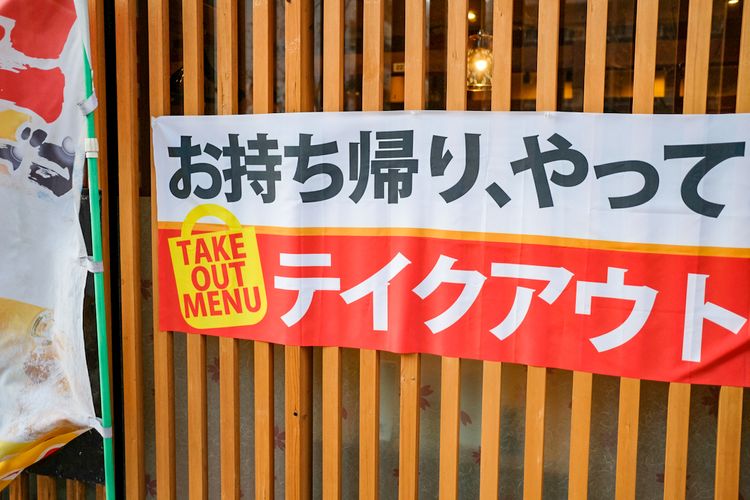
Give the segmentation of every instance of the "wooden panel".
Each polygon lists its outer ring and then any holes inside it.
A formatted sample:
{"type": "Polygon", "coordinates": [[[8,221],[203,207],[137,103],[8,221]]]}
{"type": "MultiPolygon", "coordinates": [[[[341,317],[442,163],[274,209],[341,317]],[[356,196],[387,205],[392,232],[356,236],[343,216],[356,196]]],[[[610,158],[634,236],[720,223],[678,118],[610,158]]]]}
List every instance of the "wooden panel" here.
{"type": "Polygon", "coordinates": [[[275,9],[273,0],[254,0],[252,9],[253,25],[252,35],[253,65],[253,113],[268,113],[274,111],[274,80],[275,62],[274,51],[275,29],[275,9]]]}
{"type": "Polygon", "coordinates": [[[85,483],[78,481],[70,480],[66,480],[66,500],[86,500],[86,487],[85,483]]]}
{"type": "Polygon", "coordinates": [[[254,378],[255,437],[255,497],[259,500],[273,500],[274,494],[274,375],[273,346],[264,342],[254,342],[254,364],[253,368],[254,378]]]}
{"type": "MultiPolygon", "coordinates": [[[[692,0],[689,5],[686,47],[685,84],[683,113],[704,113],[706,108],[708,70],[712,6],[712,0],[692,0]]],[[[685,498],[688,449],[690,402],[690,384],[670,383],[667,418],[664,484],[664,498],[679,499],[685,498]]]]}
{"type": "MultiPolygon", "coordinates": [[[[618,434],[615,495],[617,500],[634,500],[636,496],[636,481],[640,400],[640,381],[632,378],[620,378],[618,421],[618,434]]],[[[633,113],[652,113],[653,109],[658,14],[659,0],[638,0],[636,22],[633,97],[633,113]]]]}
{"type": "Polygon", "coordinates": [[[460,410],[460,366],[461,360],[457,358],[441,357],[440,426],[439,471],[439,500],[458,499],[458,458],[460,422],[459,418],[460,410]]]}
{"type": "MultiPolygon", "coordinates": [[[[201,335],[189,334],[187,338],[187,378],[188,392],[187,399],[188,427],[188,487],[191,500],[204,499],[208,497],[207,454],[207,397],[206,374],[206,338],[201,335]]],[[[202,115],[204,110],[203,13],[203,2],[199,0],[182,0],[184,79],[184,109],[186,115],[202,115]]]]}
{"type": "Polygon", "coordinates": [[[126,492],[129,498],[145,499],[144,445],[142,360],[140,249],[139,181],[138,124],[137,100],[138,90],[137,82],[136,21],[137,6],[135,0],[115,0],[115,36],[118,71],[117,86],[119,205],[121,293],[121,313],[123,372],[124,385],[123,390],[123,427],[125,446],[125,476],[126,492]]]}
{"type": "MultiPolygon", "coordinates": [[[[155,420],[156,450],[156,481],[158,497],[173,500],[175,496],[175,440],[174,417],[174,372],[173,333],[159,330],[158,232],[156,209],[156,178],[152,157],[151,166],[151,245],[153,301],[155,420]]],[[[149,3],[148,19],[149,25],[149,76],[150,114],[155,117],[169,114],[170,102],[169,75],[169,21],[168,0],[154,0],[149,3]]]]}
{"type": "Polygon", "coordinates": [[[378,351],[362,349],[360,353],[360,427],[359,482],[359,499],[364,500],[375,500],[379,498],[379,425],[380,403],[380,356],[378,351]]]}
{"type": "MultiPolygon", "coordinates": [[[[238,341],[230,338],[219,338],[220,392],[220,447],[221,477],[221,498],[238,500],[240,496],[240,433],[239,362],[238,341]]],[[[216,6],[217,81],[217,104],[219,114],[236,114],[238,110],[238,19],[237,0],[218,0],[216,6]]]]}
{"type": "MultiPolygon", "coordinates": [[[[542,499],[544,455],[544,431],[546,392],[546,368],[528,366],[527,383],[524,458],[524,499],[529,500],[542,499]]],[[[558,0],[540,0],[539,5],[538,30],[536,106],[537,111],[553,111],[556,107],[559,16],[560,8],[558,0]]]]}
{"type": "MultiPolygon", "coordinates": [[[[401,355],[399,409],[399,475],[398,482],[400,499],[418,499],[420,411],[421,359],[419,353],[401,355]]],[[[426,66],[425,11],[425,0],[405,0],[405,25],[410,28],[406,30],[405,43],[405,98],[404,105],[406,110],[416,110],[423,109],[425,104],[425,70],[426,66]]]]}
{"type": "MultiPolygon", "coordinates": [[[[480,486],[480,499],[485,500],[498,499],[498,488],[500,461],[501,389],[502,363],[483,362],[481,437],[480,486]]],[[[511,102],[513,0],[494,0],[493,5],[493,58],[491,106],[493,111],[509,111],[511,102]]]]}
{"type": "Polygon", "coordinates": [[[399,427],[399,499],[417,499],[419,483],[418,477],[419,465],[420,391],[421,384],[420,379],[421,361],[419,353],[401,355],[400,380],[399,427]]]}
{"type": "Polygon", "coordinates": [[[468,31],[467,24],[467,0],[448,0],[447,56],[447,64],[446,77],[447,81],[446,100],[446,110],[465,110],[466,106],[466,60],[468,31]]]}
{"type": "Polygon", "coordinates": [[[717,441],[715,475],[715,499],[733,499],[739,497],[740,466],[740,457],[742,422],[743,388],[739,387],[722,387],[720,391],[717,424],[717,441]]]}
{"type": "Polygon", "coordinates": [[[106,489],[104,485],[98,484],[96,486],[95,496],[96,494],[96,500],[106,500],[106,489]]]}
{"type": "Polygon", "coordinates": [[[323,421],[322,432],[322,468],[323,472],[322,483],[323,498],[327,500],[337,500],[341,498],[341,492],[342,478],[341,474],[342,456],[342,436],[341,432],[342,404],[341,348],[336,347],[323,347],[322,352],[322,379],[323,383],[322,394],[322,417],[323,421]]]}
{"type": "MultiPolygon", "coordinates": [[[[327,500],[337,500],[341,498],[342,477],[341,473],[342,461],[342,394],[341,349],[337,347],[323,347],[322,352],[322,417],[323,421],[322,432],[322,497],[327,500]]],[[[344,103],[344,33],[345,25],[343,0],[331,0],[324,2],[323,21],[324,25],[323,50],[323,103],[324,111],[342,111],[344,103]]]]}
{"type": "MultiPolygon", "coordinates": [[[[568,499],[588,498],[589,453],[591,424],[592,385],[592,373],[573,372],[569,466],[568,499]]],[[[603,113],[604,97],[607,22],[607,0],[589,0],[587,8],[584,82],[584,112],[603,113]]]]}
{"type": "MultiPolygon", "coordinates": [[[[425,72],[426,64],[425,49],[426,45],[425,30],[425,0],[405,0],[405,24],[408,28],[405,34],[405,50],[404,54],[405,62],[405,96],[404,106],[406,110],[419,110],[424,108],[425,102],[425,72]]],[[[399,468],[400,474],[403,469],[399,468]]]]}
{"type": "MultiPolygon", "coordinates": [[[[285,348],[285,469],[286,499],[296,500],[310,498],[312,487],[312,348],[289,346],[285,348]]],[[[285,108],[287,112],[312,111],[312,0],[288,0],[285,6],[285,65],[286,69],[285,92],[285,108]]]]}
{"type": "Polygon", "coordinates": [[[592,373],[575,371],[573,375],[569,461],[568,499],[583,499],[588,497],[588,475],[592,394],[592,373]]]}
{"type": "Polygon", "coordinates": [[[750,112],[750,7],[746,1],[743,6],[742,31],[741,35],[739,61],[737,91],[737,107],[736,111],[739,113],[745,113],[750,112]]]}
{"type": "Polygon", "coordinates": [[[22,473],[9,485],[9,500],[28,500],[29,496],[29,479],[28,474],[22,473]]]}
{"type": "MultiPolygon", "coordinates": [[[[380,357],[378,351],[360,350],[360,429],[359,472],[359,497],[363,500],[376,500],[379,496],[379,426],[380,404],[380,357]]],[[[363,17],[363,53],[368,55],[363,60],[362,105],[363,111],[375,111],[382,110],[383,102],[383,79],[384,73],[383,52],[384,0],[364,0],[363,17]]]]}
{"type": "Polygon", "coordinates": [[[524,499],[542,499],[543,475],[545,403],[546,397],[546,368],[529,366],[527,376],[524,463],[524,499]]]}
{"type": "Polygon", "coordinates": [[[286,498],[292,500],[305,500],[311,498],[312,486],[311,478],[312,460],[311,426],[312,416],[312,349],[295,346],[286,346],[285,351],[285,422],[286,426],[285,455],[285,464],[286,498]]]}
{"type": "Polygon", "coordinates": [[[536,111],[552,111],[556,110],[558,49],[559,19],[560,9],[559,0],[539,0],[537,66],[536,111]]]}
{"type": "MultiPolygon", "coordinates": [[[[255,342],[253,371],[254,387],[255,498],[259,500],[273,500],[274,496],[274,370],[273,345],[263,342],[255,342]]],[[[275,9],[273,0],[255,0],[252,7],[253,25],[253,113],[268,113],[274,111],[274,80],[275,62],[274,51],[275,29],[275,9]]]]}
{"type": "Polygon", "coordinates": [[[636,482],[639,416],[640,392],[640,380],[630,378],[621,378],[619,396],[617,457],[616,462],[616,479],[615,496],[616,500],[634,500],[636,496],[636,482]]]}
{"type": "Polygon", "coordinates": [[[493,0],[493,62],[492,85],[492,111],[509,111],[511,100],[512,53],[513,9],[513,0],[493,0]]]}
{"type": "Polygon", "coordinates": [[[690,384],[670,383],[668,400],[664,484],[664,499],[684,499],[686,490],[686,480],[690,401],[690,384]]]}
{"type": "Polygon", "coordinates": [[[498,499],[498,492],[500,445],[501,401],[501,386],[502,364],[494,362],[483,362],[482,391],[481,444],[480,479],[480,498],[483,500],[498,499]]]}
{"type": "Polygon", "coordinates": [[[52,477],[37,475],[37,500],[56,500],[57,496],[56,479],[52,477]]]}

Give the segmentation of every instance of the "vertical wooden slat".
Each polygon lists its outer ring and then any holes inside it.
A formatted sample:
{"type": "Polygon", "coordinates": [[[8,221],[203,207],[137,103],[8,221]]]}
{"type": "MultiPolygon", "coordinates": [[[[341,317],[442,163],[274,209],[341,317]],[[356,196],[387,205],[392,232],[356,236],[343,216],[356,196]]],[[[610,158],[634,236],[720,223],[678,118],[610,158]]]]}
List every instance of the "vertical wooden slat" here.
{"type": "MultiPolygon", "coordinates": [[[[379,427],[380,405],[380,354],[376,351],[362,349],[360,353],[360,429],[359,472],[359,498],[363,500],[374,500],[379,498],[379,427]]],[[[363,54],[367,55],[363,60],[362,105],[363,111],[379,111],[383,108],[384,50],[384,0],[364,0],[363,15],[363,54]]]]}
{"type": "Polygon", "coordinates": [[[740,44],[737,91],[737,104],[736,111],[739,113],[745,113],[750,112],[750,7],[746,1],[743,6],[742,28],[740,44]]]}
{"type": "Polygon", "coordinates": [[[421,361],[419,353],[401,355],[400,380],[399,465],[399,499],[418,499],[419,442],[420,410],[419,402],[420,398],[420,379],[421,361]]]}
{"type": "Polygon", "coordinates": [[[85,500],[86,496],[86,487],[85,483],[79,481],[71,480],[66,480],[66,500],[85,500]]]}
{"type": "MultiPolygon", "coordinates": [[[[324,500],[339,500],[341,496],[342,477],[341,473],[342,461],[342,392],[341,349],[337,347],[322,347],[322,417],[323,421],[322,432],[322,492],[324,500]]],[[[343,0],[329,0],[323,3],[323,20],[324,26],[323,49],[323,109],[329,112],[342,111],[344,102],[344,34],[345,24],[343,0]]]]}
{"type": "MultiPolygon", "coordinates": [[[[152,159],[151,184],[151,245],[153,306],[155,418],[156,452],[156,480],[158,497],[170,500],[175,499],[175,450],[174,407],[174,368],[173,333],[159,330],[158,229],[156,213],[156,177],[152,159]]],[[[170,98],[169,79],[170,75],[169,56],[169,0],[154,0],[149,3],[148,19],[149,25],[149,76],[150,114],[155,117],[169,114],[170,98]]]]}
{"type": "Polygon", "coordinates": [[[28,500],[29,496],[29,479],[28,474],[22,473],[9,485],[9,500],[28,500]]]}
{"type": "MultiPolygon", "coordinates": [[[[254,344],[254,362],[253,366],[254,388],[254,412],[255,424],[254,428],[255,456],[255,498],[259,500],[273,500],[274,496],[274,370],[273,345],[257,341],[254,344]]],[[[274,82],[275,62],[274,51],[275,29],[275,15],[274,0],[254,0],[253,5],[253,113],[268,113],[274,111],[274,82]]]]}
{"type": "Polygon", "coordinates": [[[37,500],[56,500],[57,496],[56,482],[55,478],[46,476],[38,475],[37,478],[37,500]]]}
{"type": "MultiPolygon", "coordinates": [[[[592,397],[592,373],[573,372],[569,461],[568,499],[588,498],[589,453],[592,397]]],[[[607,22],[607,0],[589,0],[587,5],[584,86],[584,112],[598,113],[603,112],[604,96],[607,22]]]]}
{"type": "MultiPolygon", "coordinates": [[[[402,355],[400,361],[399,428],[399,475],[398,482],[400,499],[416,499],[418,495],[419,450],[421,365],[420,354],[414,353],[402,355]]],[[[425,0],[405,0],[405,24],[408,28],[405,34],[405,99],[404,106],[406,110],[419,110],[425,107],[425,69],[426,65],[425,48],[425,0]]]]}
{"type": "MultiPolygon", "coordinates": [[[[460,405],[460,359],[444,357],[441,360],[440,438],[439,459],[439,496],[441,500],[455,499],[458,495],[458,458],[460,427],[459,423],[460,405]]],[[[464,111],[466,107],[466,58],[468,30],[467,25],[467,0],[448,0],[447,67],[446,110],[464,111]]]]}
{"type": "Polygon", "coordinates": [[[480,500],[498,499],[499,460],[500,454],[500,433],[502,364],[498,362],[486,362],[483,365],[482,390],[481,447],[480,476],[480,500]]]}
{"type": "Polygon", "coordinates": [[[360,353],[360,417],[359,494],[359,499],[375,500],[379,498],[379,427],[380,401],[380,356],[378,351],[362,349],[360,353]]]}
{"type": "MultiPolygon", "coordinates": [[[[285,466],[286,498],[291,500],[310,499],[312,486],[312,348],[289,346],[285,348],[285,424],[286,428],[285,457],[285,466]]],[[[312,111],[312,106],[312,0],[287,0],[285,11],[285,59],[286,75],[285,86],[286,112],[312,111]]]]}
{"type": "Polygon", "coordinates": [[[259,500],[273,500],[274,496],[274,384],[273,375],[274,371],[273,348],[271,344],[255,341],[254,346],[254,363],[253,367],[254,379],[255,435],[255,497],[259,500]]]}
{"type": "Polygon", "coordinates": [[[106,491],[105,486],[101,484],[97,484],[96,486],[95,497],[96,495],[96,500],[106,500],[106,491]]]}
{"type": "MultiPolygon", "coordinates": [[[[712,13],[712,0],[692,0],[689,5],[686,49],[684,104],[683,113],[704,113],[706,108],[711,21],[712,13]]],[[[690,403],[690,384],[671,383],[669,389],[667,419],[664,483],[664,497],[670,499],[685,499],[686,488],[690,403]]]]}
{"type": "MultiPolygon", "coordinates": [[[[634,500],[636,496],[636,481],[640,395],[640,380],[622,377],[620,381],[618,420],[618,434],[615,495],[617,500],[634,500]]],[[[636,12],[636,25],[633,94],[633,113],[649,114],[653,112],[658,16],[659,4],[658,0],[638,0],[636,12]]]]}
{"type": "MultiPolygon", "coordinates": [[[[483,362],[481,437],[480,486],[480,499],[487,500],[498,498],[498,488],[500,459],[501,387],[502,364],[494,362],[483,362]]],[[[493,111],[509,111],[511,103],[513,0],[493,0],[493,57],[491,107],[493,111]]]]}
{"type": "Polygon", "coordinates": [[[722,387],[720,391],[717,424],[717,435],[715,481],[715,499],[733,499],[739,497],[740,464],[740,456],[742,421],[743,387],[722,387]]]}
{"type": "MultiPolygon", "coordinates": [[[[230,338],[219,338],[220,374],[220,446],[221,476],[221,498],[238,500],[240,496],[240,432],[239,361],[238,340],[230,338]]],[[[238,17],[237,0],[218,0],[216,6],[217,81],[217,99],[219,114],[236,114],[238,110],[238,17]]]]}
{"type": "MultiPolygon", "coordinates": [[[[207,394],[206,371],[206,339],[203,335],[189,334],[187,338],[187,383],[188,389],[187,402],[188,424],[188,489],[191,500],[205,499],[208,495],[207,454],[207,394]]],[[[203,38],[203,2],[199,0],[182,0],[184,80],[184,110],[186,115],[201,115],[204,110],[204,61],[203,38]]]]}
{"type": "MultiPolygon", "coordinates": [[[[527,373],[527,383],[524,458],[524,498],[528,500],[542,499],[544,454],[544,435],[546,388],[546,368],[529,366],[527,373]]],[[[537,73],[536,102],[536,111],[552,111],[556,109],[558,42],[560,5],[558,0],[540,0],[538,18],[537,73]]]]}
{"type": "Polygon", "coordinates": [[[139,185],[138,121],[137,102],[138,89],[137,84],[136,20],[137,4],[136,0],[115,0],[115,29],[116,55],[118,71],[117,86],[119,200],[121,290],[121,308],[123,364],[123,393],[125,456],[125,485],[129,498],[145,499],[144,447],[142,360],[141,343],[140,242],[139,185]]]}

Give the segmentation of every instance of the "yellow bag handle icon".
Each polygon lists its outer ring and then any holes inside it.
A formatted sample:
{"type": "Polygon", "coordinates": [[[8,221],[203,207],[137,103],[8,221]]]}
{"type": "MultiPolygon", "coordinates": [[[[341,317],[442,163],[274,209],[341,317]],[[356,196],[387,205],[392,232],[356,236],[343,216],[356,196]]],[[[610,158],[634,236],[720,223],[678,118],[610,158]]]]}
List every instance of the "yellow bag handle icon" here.
{"type": "Polygon", "coordinates": [[[207,217],[213,217],[218,218],[224,221],[230,229],[238,230],[242,229],[242,225],[234,214],[226,208],[215,204],[206,204],[197,206],[190,211],[184,220],[181,227],[181,238],[189,238],[192,234],[193,229],[196,223],[201,219],[207,217]]]}
{"type": "Polygon", "coordinates": [[[181,313],[186,323],[196,329],[213,329],[227,327],[255,325],[262,320],[267,311],[267,299],[256,235],[254,227],[243,227],[237,217],[227,208],[214,204],[205,204],[194,207],[186,216],[182,223],[180,236],[168,239],[181,313]],[[197,221],[207,217],[216,217],[229,226],[225,229],[193,234],[197,221]]]}

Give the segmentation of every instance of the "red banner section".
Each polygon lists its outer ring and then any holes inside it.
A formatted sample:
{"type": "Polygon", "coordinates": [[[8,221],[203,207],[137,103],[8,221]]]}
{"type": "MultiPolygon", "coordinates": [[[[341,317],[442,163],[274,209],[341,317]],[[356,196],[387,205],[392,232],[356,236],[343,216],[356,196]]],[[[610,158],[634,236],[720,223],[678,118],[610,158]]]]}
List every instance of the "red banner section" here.
{"type": "Polygon", "coordinates": [[[162,223],[159,233],[160,319],[161,329],[258,340],[289,345],[336,346],[492,360],[656,380],[742,386],[750,386],[750,360],[747,317],[750,313],[750,291],[744,286],[750,273],[750,259],[731,250],[613,244],[578,240],[570,247],[561,239],[394,229],[333,229],[231,228],[198,224],[190,235],[180,234],[179,224],[162,223]]]}

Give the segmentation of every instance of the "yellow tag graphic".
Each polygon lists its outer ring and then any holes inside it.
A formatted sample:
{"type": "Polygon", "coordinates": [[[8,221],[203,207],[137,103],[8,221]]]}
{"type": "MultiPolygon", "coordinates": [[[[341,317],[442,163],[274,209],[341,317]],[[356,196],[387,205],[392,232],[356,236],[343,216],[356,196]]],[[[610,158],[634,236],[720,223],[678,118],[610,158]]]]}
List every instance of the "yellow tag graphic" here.
{"type": "Polygon", "coordinates": [[[255,229],[251,227],[242,227],[235,215],[225,208],[214,204],[199,205],[189,212],[182,224],[180,237],[169,238],[169,244],[181,312],[184,319],[192,328],[203,329],[255,325],[262,320],[267,311],[267,300],[255,229]],[[192,235],[197,220],[211,216],[222,220],[229,226],[228,230],[192,235]]]}

